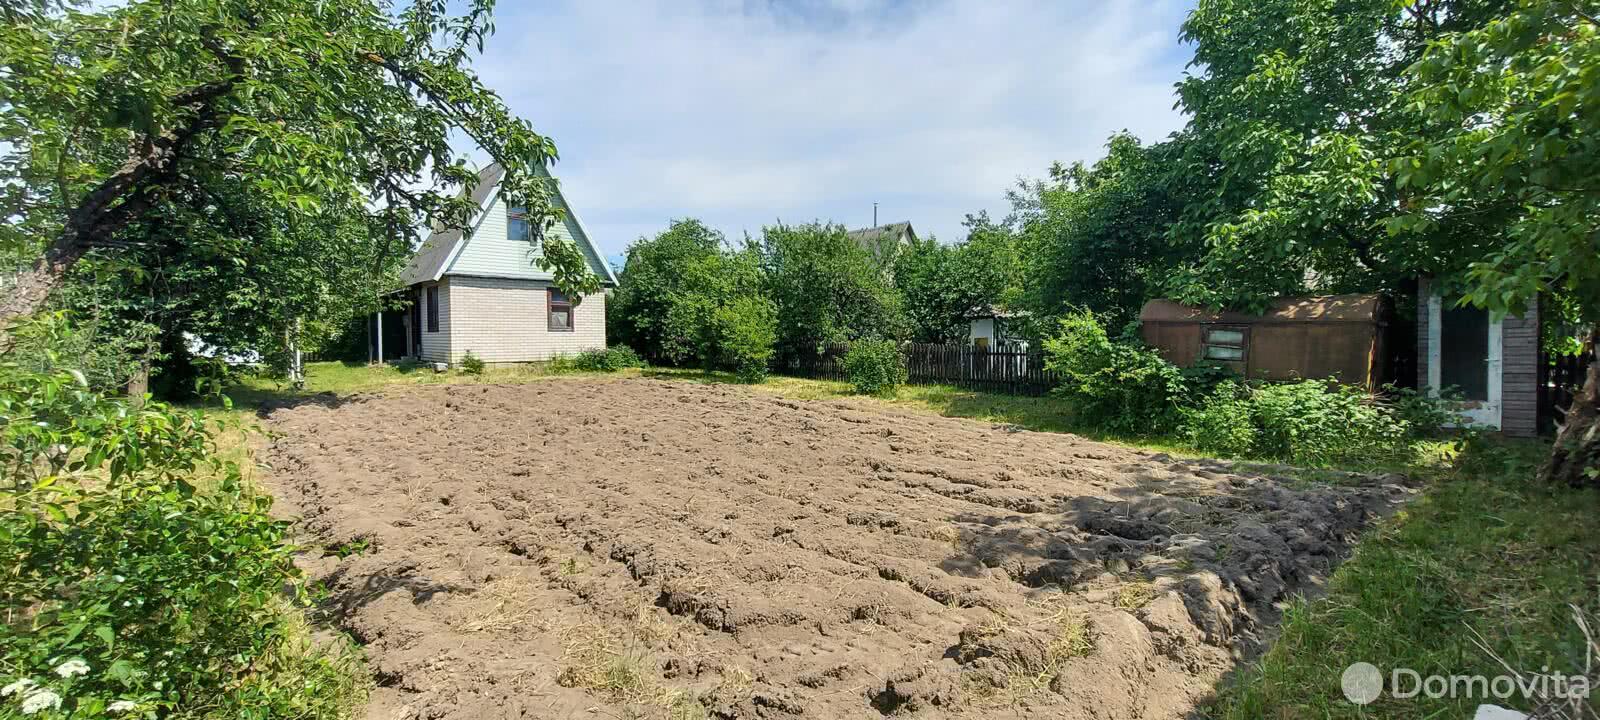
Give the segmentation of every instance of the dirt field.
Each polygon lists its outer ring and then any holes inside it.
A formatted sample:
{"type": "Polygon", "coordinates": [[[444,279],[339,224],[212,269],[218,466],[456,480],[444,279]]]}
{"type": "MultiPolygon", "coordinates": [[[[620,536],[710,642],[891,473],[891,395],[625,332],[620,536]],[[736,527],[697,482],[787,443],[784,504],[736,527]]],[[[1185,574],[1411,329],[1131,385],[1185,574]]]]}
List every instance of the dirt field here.
{"type": "Polygon", "coordinates": [[[1234,471],[1224,464],[1132,451],[1071,436],[884,410],[865,403],[796,402],[737,388],[644,380],[560,380],[517,386],[451,386],[281,408],[269,413],[268,483],[326,553],[306,562],[332,593],[323,610],[365,644],[380,685],[370,710],[373,718],[782,717],[929,717],[1176,718],[1185,715],[1276,621],[1274,603],[1321,580],[1355,532],[1405,498],[1404,488],[1374,480],[1361,487],[1314,487],[1234,471]]]}

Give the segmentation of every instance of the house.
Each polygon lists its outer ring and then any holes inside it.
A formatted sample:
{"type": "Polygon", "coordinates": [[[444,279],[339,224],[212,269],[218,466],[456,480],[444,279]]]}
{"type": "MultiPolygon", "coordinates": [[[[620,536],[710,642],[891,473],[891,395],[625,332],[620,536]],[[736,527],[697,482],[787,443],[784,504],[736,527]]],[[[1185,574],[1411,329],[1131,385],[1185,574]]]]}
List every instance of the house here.
{"type": "Polygon", "coordinates": [[[846,232],[849,239],[869,252],[876,261],[887,266],[891,263],[900,249],[916,241],[917,237],[909,221],[888,224],[870,228],[850,231],[846,232]]]}
{"type": "MultiPolygon", "coordinates": [[[[436,232],[425,241],[401,275],[411,307],[397,318],[404,329],[403,348],[391,347],[390,353],[429,362],[456,364],[470,352],[487,363],[513,363],[548,360],[557,356],[606,347],[605,292],[571,298],[552,285],[552,275],[534,265],[539,251],[531,241],[531,227],[518,208],[509,206],[498,192],[505,171],[496,163],[481,171],[478,184],[468,192],[480,208],[466,233],[456,230],[436,232]]],[[[565,212],[548,235],[575,243],[605,287],[614,287],[618,282],[560,188],[552,188],[551,204],[565,212]]],[[[376,336],[386,337],[381,327],[376,336]]]]}
{"type": "Polygon", "coordinates": [[[1027,317],[1027,313],[1022,311],[1009,311],[990,306],[984,306],[968,312],[969,328],[969,344],[975,347],[985,349],[998,349],[1002,346],[1026,350],[1027,342],[1020,332],[1020,322],[1027,317]]]}
{"type": "Polygon", "coordinates": [[[1536,300],[1521,314],[1496,318],[1489,311],[1470,306],[1457,307],[1451,299],[1443,297],[1428,278],[1419,281],[1417,320],[1417,386],[1436,394],[1443,388],[1454,388],[1464,399],[1462,411],[1472,423],[1500,430],[1504,435],[1525,437],[1535,435],[1539,425],[1539,387],[1542,383],[1539,326],[1539,308],[1536,300]]]}

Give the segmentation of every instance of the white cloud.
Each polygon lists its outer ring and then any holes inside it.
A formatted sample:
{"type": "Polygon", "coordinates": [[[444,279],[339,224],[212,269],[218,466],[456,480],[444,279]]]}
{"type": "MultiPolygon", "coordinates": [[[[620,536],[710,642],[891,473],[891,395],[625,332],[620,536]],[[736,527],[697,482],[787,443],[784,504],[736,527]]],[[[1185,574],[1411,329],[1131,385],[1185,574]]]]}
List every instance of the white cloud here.
{"type": "Polygon", "coordinates": [[[1037,176],[1053,161],[1094,160],[1110,132],[1125,128],[1153,141],[1181,125],[1171,89],[1186,58],[1175,37],[1184,8],[1175,2],[973,2],[953,0],[892,5],[859,0],[805,5],[721,2],[623,1],[501,6],[497,29],[477,67],[518,113],[555,139],[563,157],[555,171],[606,254],[618,253],[638,235],[661,229],[671,217],[695,216],[736,236],[773,220],[832,219],[854,227],[870,223],[872,201],[882,202],[881,221],[911,219],[921,231],[955,239],[963,215],[982,209],[1004,214],[1003,192],[1019,175],[1037,176]]]}

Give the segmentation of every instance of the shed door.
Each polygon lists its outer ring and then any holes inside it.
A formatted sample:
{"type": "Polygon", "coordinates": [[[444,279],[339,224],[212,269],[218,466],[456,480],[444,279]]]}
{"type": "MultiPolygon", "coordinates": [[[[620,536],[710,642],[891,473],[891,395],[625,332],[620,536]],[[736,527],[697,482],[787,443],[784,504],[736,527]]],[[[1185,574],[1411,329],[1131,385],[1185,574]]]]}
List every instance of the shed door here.
{"type": "Polygon", "coordinates": [[[1485,311],[1474,307],[1448,307],[1439,295],[1429,297],[1428,357],[1429,365],[1429,390],[1436,395],[1441,388],[1454,387],[1461,393],[1465,400],[1462,412],[1474,423],[1498,429],[1501,422],[1502,398],[1502,322],[1485,311]]]}

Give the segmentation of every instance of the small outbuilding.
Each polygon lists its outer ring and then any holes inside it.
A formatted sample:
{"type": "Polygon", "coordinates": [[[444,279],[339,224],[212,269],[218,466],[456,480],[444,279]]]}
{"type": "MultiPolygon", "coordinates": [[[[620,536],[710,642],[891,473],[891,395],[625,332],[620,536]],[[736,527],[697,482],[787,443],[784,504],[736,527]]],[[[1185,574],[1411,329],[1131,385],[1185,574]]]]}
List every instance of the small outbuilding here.
{"type": "Polygon", "coordinates": [[[1344,383],[1374,388],[1389,380],[1389,354],[1385,348],[1390,306],[1381,295],[1366,294],[1278,299],[1262,314],[1210,310],[1159,298],[1144,304],[1140,314],[1143,339],[1171,363],[1185,367],[1203,360],[1225,365],[1252,379],[1281,380],[1334,377],[1344,383]]]}

